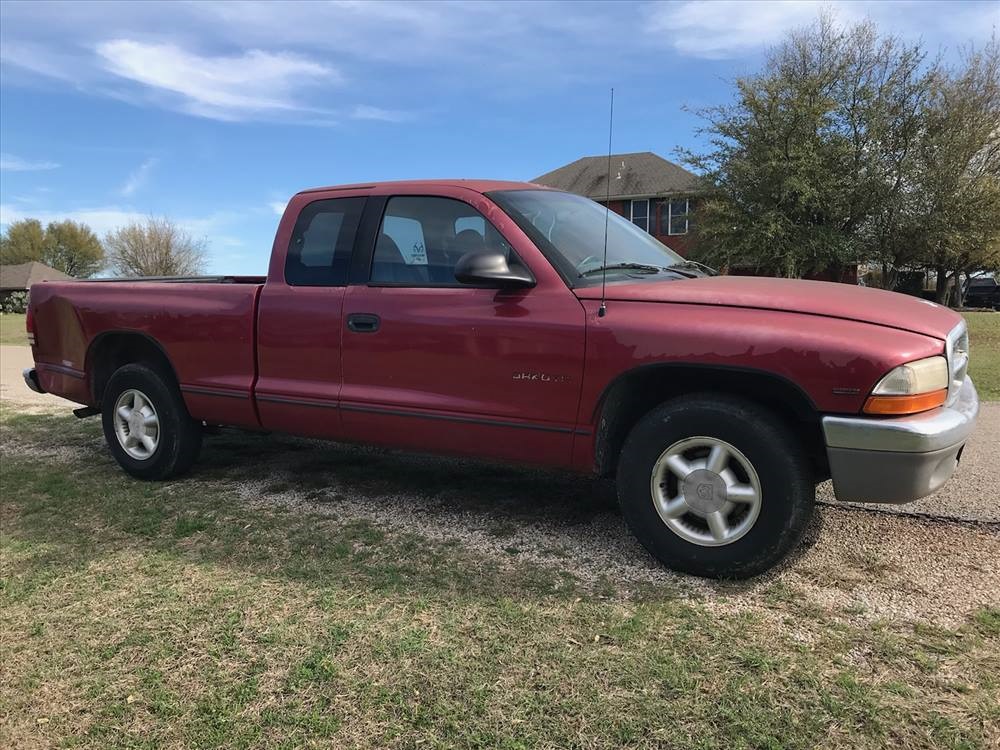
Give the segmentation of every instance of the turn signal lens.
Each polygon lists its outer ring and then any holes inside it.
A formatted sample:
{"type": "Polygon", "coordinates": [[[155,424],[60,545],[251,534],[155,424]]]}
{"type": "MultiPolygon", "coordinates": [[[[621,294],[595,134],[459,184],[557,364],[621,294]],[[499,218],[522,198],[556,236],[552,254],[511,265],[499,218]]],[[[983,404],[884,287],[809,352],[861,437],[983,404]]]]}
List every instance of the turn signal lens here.
{"type": "Polygon", "coordinates": [[[947,360],[942,356],[934,356],[902,365],[894,369],[881,379],[866,402],[864,412],[870,414],[893,415],[911,414],[939,407],[946,402],[949,379],[947,360]]]}
{"type": "Polygon", "coordinates": [[[934,392],[909,396],[870,396],[865,404],[864,412],[868,414],[887,415],[908,415],[936,408],[944,404],[947,396],[947,388],[934,392]]]}

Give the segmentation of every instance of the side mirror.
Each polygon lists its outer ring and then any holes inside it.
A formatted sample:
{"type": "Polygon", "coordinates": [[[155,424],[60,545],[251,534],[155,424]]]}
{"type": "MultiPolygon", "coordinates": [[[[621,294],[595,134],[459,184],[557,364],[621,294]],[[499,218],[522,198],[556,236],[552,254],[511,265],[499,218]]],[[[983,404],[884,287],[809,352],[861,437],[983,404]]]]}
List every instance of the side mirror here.
{"type": "Polygon", "coordinates": [[[533,287],[536,283],[534,277],[525,269],[511,270],[503,253],[495,250],[477,250],[464,254],[456,264],[454,274],[456,279],[463,284],[487,285],[502,288],[520,288],[533,287]]]}

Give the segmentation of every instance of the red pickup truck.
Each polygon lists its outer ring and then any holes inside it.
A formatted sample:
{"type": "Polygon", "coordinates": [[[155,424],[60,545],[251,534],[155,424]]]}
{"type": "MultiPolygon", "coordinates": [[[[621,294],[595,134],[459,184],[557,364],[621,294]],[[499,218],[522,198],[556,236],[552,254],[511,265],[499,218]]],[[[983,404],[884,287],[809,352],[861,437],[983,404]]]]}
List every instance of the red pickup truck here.
{"type": "Polygon", "coordinates": [[[937,490],[953,472],[978,414],[978,398],[967,371],[968,335],[962,318],[945,307],[893,293],[820,282],[720,276],[679,256],[634,225],[585,198],[525,183],[456,180],[351,185],[303,191],[292,198],[277,229],[267,278],[234,277],[43,283],[31,288],[28,321],[35,366],[24,373],[29,386],[85,405],[78,415],[101,414],[109,447],[124,470],[141,479],[164,479],[189,469],[199,453],[204,427],[221,425],[573,469],[616,478],[624,518],[650,552],[672,568],[706,576],[743,577],[759,573],[779,561],[799,539],[813,508],[816,484],[830,477],[841,501],[908,502],[937,490]]]}

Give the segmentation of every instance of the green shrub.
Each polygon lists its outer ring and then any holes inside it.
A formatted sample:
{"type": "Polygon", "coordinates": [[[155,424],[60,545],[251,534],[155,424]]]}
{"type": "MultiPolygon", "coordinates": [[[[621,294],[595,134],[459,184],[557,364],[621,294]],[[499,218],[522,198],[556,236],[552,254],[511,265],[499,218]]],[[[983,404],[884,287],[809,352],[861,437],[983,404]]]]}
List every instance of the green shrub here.
{"type": "Polygon", "coordinates": [[[7,313],[25,313],[27,308],[28,298],[28,291],[14,291],[5,296],[0,302],[0,312],[7,313]]]}

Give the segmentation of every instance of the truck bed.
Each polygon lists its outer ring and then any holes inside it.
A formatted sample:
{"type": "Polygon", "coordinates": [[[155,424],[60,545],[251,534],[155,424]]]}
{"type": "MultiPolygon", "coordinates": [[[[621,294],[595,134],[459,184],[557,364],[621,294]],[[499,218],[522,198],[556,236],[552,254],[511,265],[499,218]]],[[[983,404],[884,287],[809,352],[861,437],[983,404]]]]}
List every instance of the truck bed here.
{"type": "Polygon", "coordinates": [[[99,283],[110,284],[159,282],[164,283],[185,283],[202,284],[213,283],[236,284],[251,284],[262,285],[266,280],[266,276],[238,275],[203,275],[201,276],[150,276],[126,278],[98,278],[79,280],[73,283],[99,283]]]}
{"type": "Polygon", "coordinates": [[[35,330],[39,333],[33,350],[40,382],[44,390],[80,403],[93,404],[94,357],[103,359],[117,334],[142,334],[170,360],[191,415],[206,421],[255,426],[257,422],[251,395],[256,372],[254,346],[256,304],[264,279],[234,276],[175,279],[142,279],[51,282],[34,285],[31,294],[35,330]]]}

